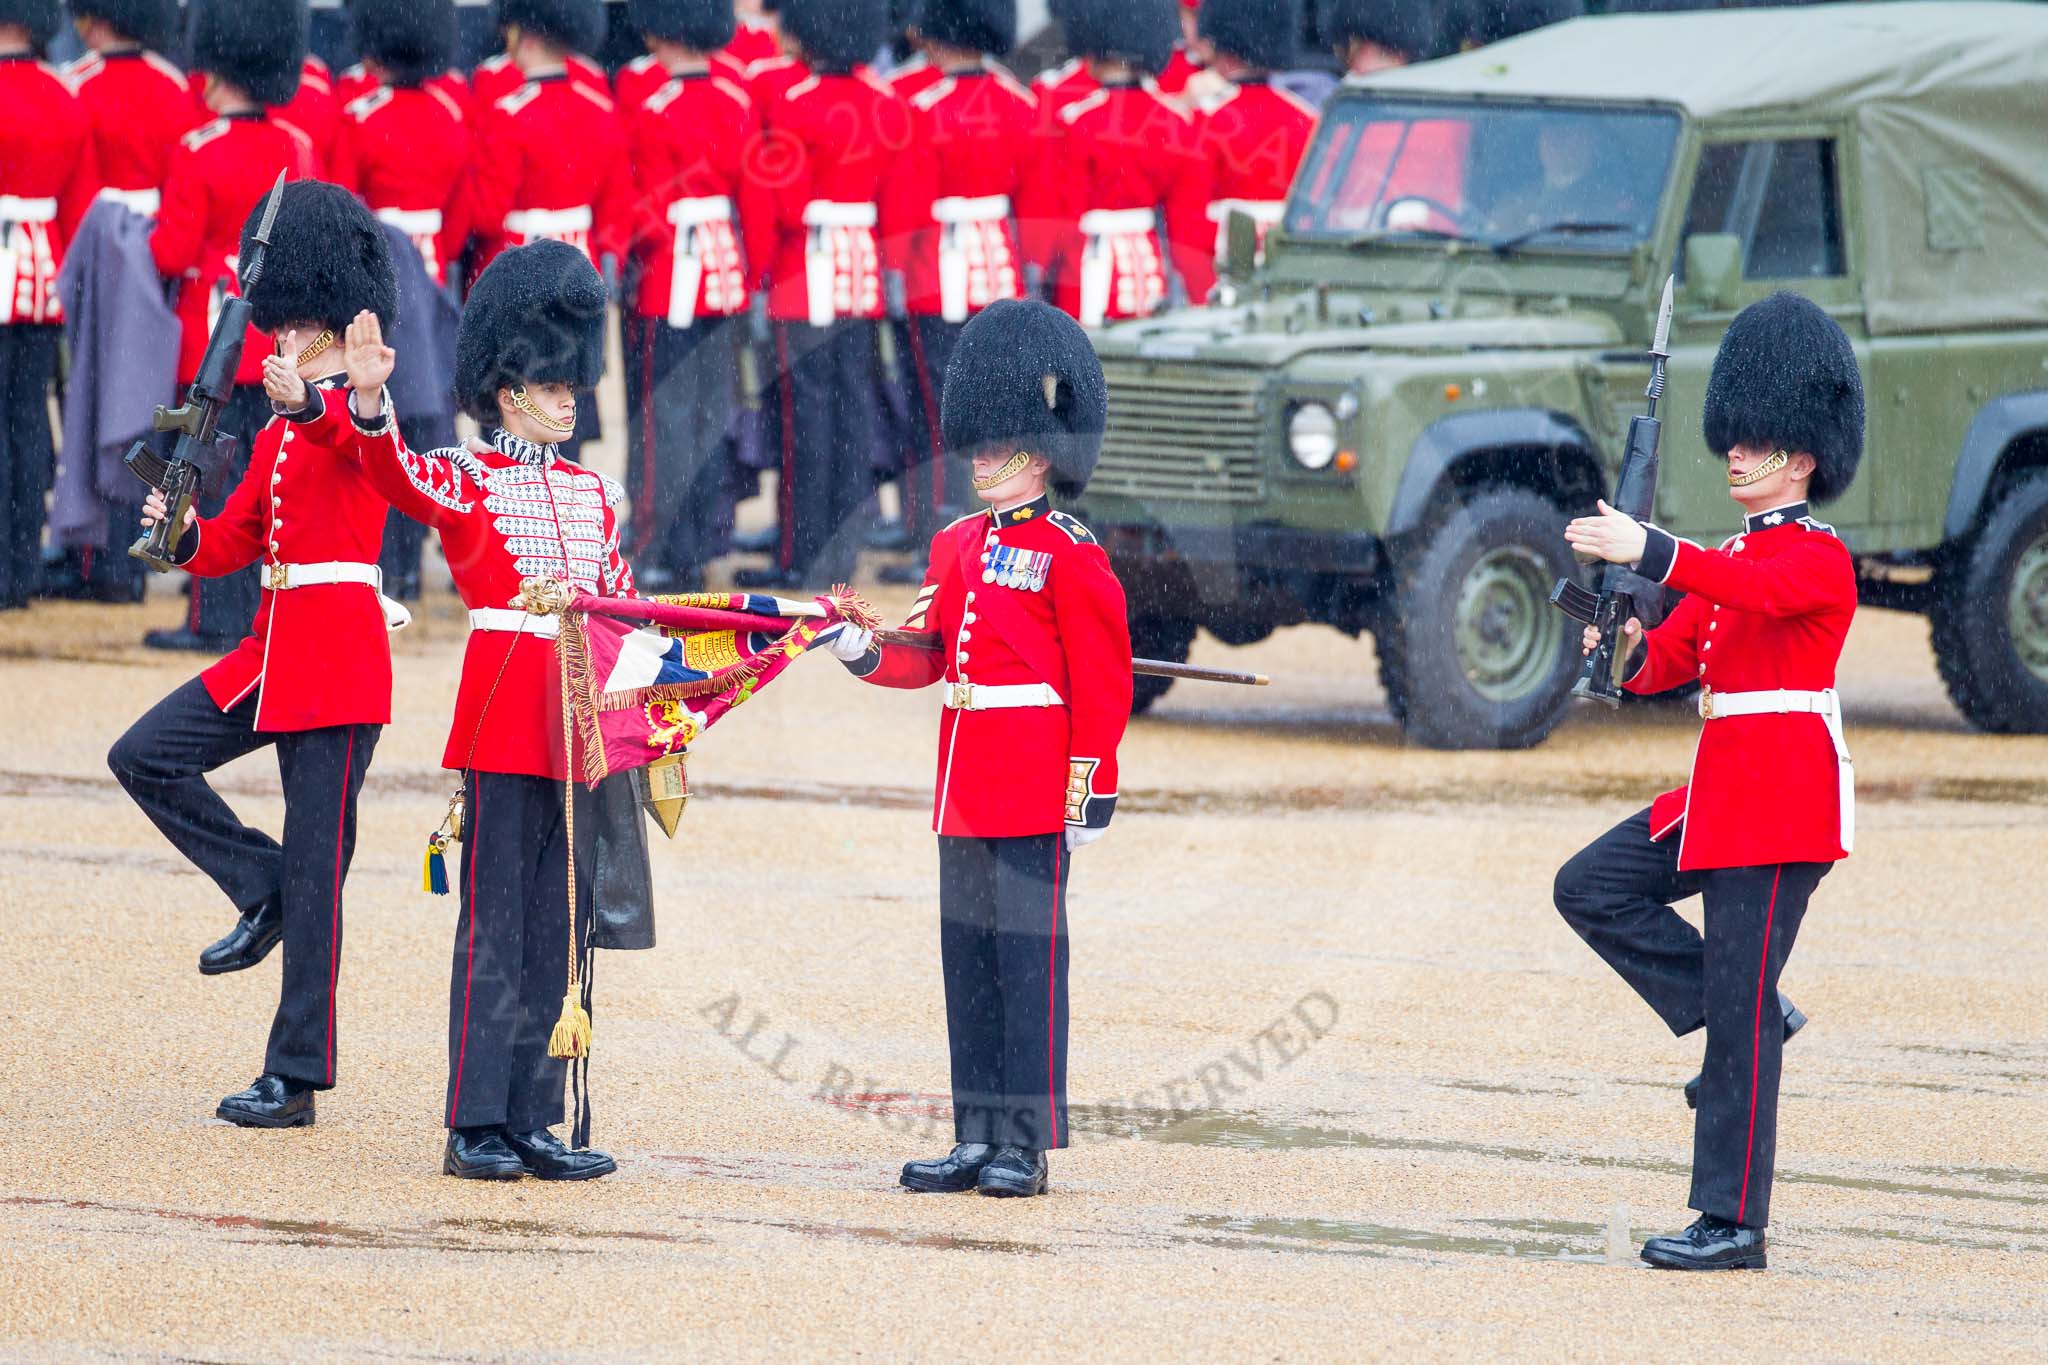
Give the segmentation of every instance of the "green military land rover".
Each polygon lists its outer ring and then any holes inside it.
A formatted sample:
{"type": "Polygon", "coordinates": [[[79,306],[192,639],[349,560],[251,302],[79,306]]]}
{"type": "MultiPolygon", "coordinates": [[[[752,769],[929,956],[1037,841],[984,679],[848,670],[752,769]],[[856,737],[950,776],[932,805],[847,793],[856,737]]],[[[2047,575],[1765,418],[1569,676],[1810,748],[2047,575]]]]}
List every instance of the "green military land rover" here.
{"type": "MultiPolygon", "coordinates": [[[[1574,626],[1545,602],[1554,579],[1575,570],[1559,530],[1613,485],[1629,416],[1641,408],[1656,301],[1668,273],[1679,278],[1656,516],[1677,533],[1718,544],[1738,518],[1700,433],[1701,393],[1719,337],[1737,309],[1779,288],[1823,304],[1853,337],[1868,391],[1868,445],[1860,476],[1842,500],[1819,510],[1857,555],[1865,604],[1928,613],[1942,676],[1962,713],[1991,731],[2048,731],[2048,67],[2048,6],[2013,3],[1900,3],[1588,18],[1492,47],[1346,83],[1329,100],[1280,221],[1261,244],[1249,216],[1230,216],[1225,303],[1103,329],[1096,340],[1111,388],[1108,438],[1082,514],[1109,548],[1129,592],[1136,652],[1183,659],[1198,627],[1233,645],[1306,621],[1373,635],[1392,710],[1415,741],[1445,747],[1530,746],[1561,718],[1575,670],[1574,626]]],[[[1139,678],[1141,710],[1168,684],[1139,678]]]]}

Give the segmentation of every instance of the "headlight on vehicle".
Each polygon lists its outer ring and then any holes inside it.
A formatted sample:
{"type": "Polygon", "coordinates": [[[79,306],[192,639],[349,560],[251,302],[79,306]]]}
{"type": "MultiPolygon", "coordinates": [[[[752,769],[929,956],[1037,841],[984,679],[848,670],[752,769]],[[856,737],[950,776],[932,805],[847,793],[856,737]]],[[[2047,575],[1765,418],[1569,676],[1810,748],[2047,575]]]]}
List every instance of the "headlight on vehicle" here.
{"type": "Polygon", "coordinates": [[[1288,420],[1287,435],[1289,451],[1298,464],[1309,470],[1321,470],[1328,467],[1337,454],[1339,444],[1338,419],[1330,407],[1321,402],[1310,401],[1297,404],[1288,420]]]}

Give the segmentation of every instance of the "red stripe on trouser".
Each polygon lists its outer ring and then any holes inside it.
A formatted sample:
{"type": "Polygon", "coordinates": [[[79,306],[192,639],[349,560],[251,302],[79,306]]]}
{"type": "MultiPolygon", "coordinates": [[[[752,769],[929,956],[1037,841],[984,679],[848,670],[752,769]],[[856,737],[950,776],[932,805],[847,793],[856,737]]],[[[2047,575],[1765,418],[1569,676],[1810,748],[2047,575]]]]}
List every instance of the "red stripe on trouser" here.
{"type": "Polygon", "coordinates": [[[1056,1006],[1057,1000],[1056,954],[1059,919],[1061,866],[1064,844],[1063,831],[1053,834],[1055,841],[1052,886],[1051,917],[1048,957],[1048,1116],[1051,1129],[1050,1147],[1057,1147],[1060,1141],[1057,1096],[1056,1006]]]}
{"type": "Polygon", "coordinates": [[[458,1112],[473,984],[475,921],[478,910],[475,887],[481,801],[480,783],[474,788],[466,831],[470,841],[464,854],[468,879],[469,938],[464,993],[463,1021],[460,1029],[457,1056],[449,1106],[448,1124],[453,1127],[458,1112]]]}
{"type": "Polygon", "coordinates": [[[641,443],[641,487],[634,513],[636,535],[632,549],[636,558],[645,553],[654,538],[655,487],[656,479],[654,466],[656,447],[652,390],[654,320],[641,319],[642,342],[641,443]]]}
{"type": "Polygon", "coordinates": [[[776,324],[775,329],[781,426],[782,465],[778,497],[780,544],[779,566],[785,570],[794,568],[794,514],[795,416],[792,369],[790,364],[786,324],[776,324]]]}
{"type": "Polygon", "coordinates": [[[1738,1201],[1737,1223],[1742,1223],[1750,1180],[1758,1091],[1761,1022],[1770,951],[1770,935],[1776,899],[1782,875],[1782,863],[1775,870],[1771,896],[1767,908],[1759,970],[1759,978],[1753,1028],[1752,1061],[1752,1096],[1750,1105],[1743,1182],[1738,1201]]]}
{"type": "Polygon", "coordinates": [[[326,1059],[326,1084],[333,1085],[335,1049],[334,1044],[335,995],[338,976],[338,956],[339,922],[343,876],[343,854],[347,824],[348,800],[353,749],[354,727],[350,727],[342,775],[339,812],[337,822],[337,837],[330,935],[330,973],[328,1003],[326,1059]]]}
{"type": "Polygon", "coordinates": [[[944,461],[939,415],[933,394],[929,369],[918,321],[913,318],[904,323],[908,335],[921,406],[925,415],[927,442],[931,459],[930,480],[934,529],[936,525],[938,511],[944,504],[944,461]]]}

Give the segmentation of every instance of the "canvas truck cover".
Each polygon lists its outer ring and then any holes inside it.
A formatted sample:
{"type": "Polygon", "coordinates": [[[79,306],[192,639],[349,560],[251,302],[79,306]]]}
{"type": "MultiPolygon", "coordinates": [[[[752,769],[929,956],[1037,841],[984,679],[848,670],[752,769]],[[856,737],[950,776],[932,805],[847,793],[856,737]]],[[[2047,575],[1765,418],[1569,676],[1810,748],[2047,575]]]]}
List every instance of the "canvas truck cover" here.
{"type": "Polygon", "coordinates": [[[1752,122],[1778,117],[1847,120],[1863,189],[1850,221],[1860,223],[1867,326],[1874,335],[2048,323],[2048,66],[2048,4],[1917,2],[1608,16],[1575,20],[1453,57],[1346,81],[1347,88],[1394,94],[1617,101],[1677,106],[1701,122],[1752,122]]]}

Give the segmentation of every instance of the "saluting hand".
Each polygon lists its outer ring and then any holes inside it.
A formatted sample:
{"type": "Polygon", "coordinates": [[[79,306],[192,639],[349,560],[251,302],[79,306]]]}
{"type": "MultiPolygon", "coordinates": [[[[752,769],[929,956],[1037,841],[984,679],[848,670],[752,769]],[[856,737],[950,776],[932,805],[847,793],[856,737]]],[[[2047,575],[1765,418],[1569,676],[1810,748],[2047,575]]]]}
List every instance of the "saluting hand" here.
{"type": "Polygon", "coordinates": [[[303,407],[307,400],[307,389],[291,358],[298,352],[296,332],[288,332],[280,339],[282,351],[264,357],[262,364],[263,386],[267,395],[274,404],[289,411],[303,407]]]}
{"type": "Polygon", "coordinates": [[[1575,550],[1612,563],[1633,564],[1642,559],[1647,543],[1647,534],[1644,527],[1632,517],[1613,508],[1602,500],[1596,503],[1598,515],[1574,519],[1565,528],[1565,538],[1575,550]]]}
{"type": "Polygon", "coordinates": [[[382,391],[395,367],[395,350],[384,344],[379,320],[374,313],[365,310],[358,313],[346,330],[344,353],[346,372],[355,391],[355,409],[365,419],[380,416],[382,409],[382,391]]]}

